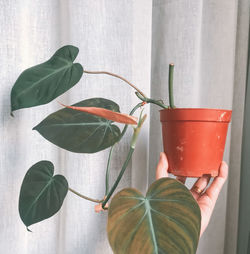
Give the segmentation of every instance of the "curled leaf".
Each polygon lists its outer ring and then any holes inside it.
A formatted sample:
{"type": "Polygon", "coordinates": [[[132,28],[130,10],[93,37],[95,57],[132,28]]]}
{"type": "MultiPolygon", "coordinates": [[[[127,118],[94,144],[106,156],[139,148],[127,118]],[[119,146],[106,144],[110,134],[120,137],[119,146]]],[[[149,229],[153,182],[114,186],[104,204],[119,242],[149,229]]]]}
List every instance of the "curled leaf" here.
{"type": "Polygon", "coordinates": [[[137,125],[137,118],[129,115],[112,111],[107,109],[95,107],[83,107],[69,106],[62,104],[60,104],[68,108],[80,111],[91,114],[97,116],[116,122],[126,124],[130,124],[137,125]]]}

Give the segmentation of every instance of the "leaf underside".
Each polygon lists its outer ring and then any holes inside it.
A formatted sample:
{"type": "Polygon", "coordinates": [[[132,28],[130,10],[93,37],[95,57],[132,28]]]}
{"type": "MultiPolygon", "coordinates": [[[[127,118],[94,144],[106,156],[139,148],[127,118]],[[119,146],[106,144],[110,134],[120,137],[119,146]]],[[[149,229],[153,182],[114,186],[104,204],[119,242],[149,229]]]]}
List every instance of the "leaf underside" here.
{"type": "Polygon", "coordinates": [[[83,73],[83,67],[78,63],[73,63],[78,54],[79,50],[78,48],[70,45],[61,48],[47,61],[41,64],[32,67],[28,69],[21,73],[14,85],[11,92],[11,112],[23,108],[27,108],[35,106],[42,105],[48,103],[56,98],[74,86],[80,79],[83,73]]]}
{"type": "Polygon", "coordinates": [[[52,216],[61,208],[63,202],[68,190],[68,185],[67,181],[63,175],[57,175],[53,176],[54,172],[54,168],[53,164],[49,161],[40,161],[32,166],[27,172],[25,176],[21,187],[19,199],[19,213],[22,220],[27,227],[35,223],[39,222],[52,216]]]}
{"type": "Polygon", "coordinates": [[[107,231],[110,244],[115,254],[125,254],[129,253],[138,254],[195,254],[197,247],[199,238],[201,218],[199,206],[198,205],[187,188],[175,179],[167,178],[162,178],[151,185],[145,198],[138,190],[127,188],[115,195],[111,202],[109,209],[107,231]]]}
{"type": "MultiPolygon", "coordinates": [[[[33,129],[38,131],[45,139],[58,146],[69,151],[79,153],[94,153],[105,149],[111,146],[119,140],[121,134],[120,129],[109,120],[86,113],[68,108],[64,108],[50,115],[35,127],[33,129]]],[[[115,112],[119,112],[119,106],[113,101],[102,98],[91,98],[72,105],[79,107],[97,107],[109,109],[115,112]]]]}

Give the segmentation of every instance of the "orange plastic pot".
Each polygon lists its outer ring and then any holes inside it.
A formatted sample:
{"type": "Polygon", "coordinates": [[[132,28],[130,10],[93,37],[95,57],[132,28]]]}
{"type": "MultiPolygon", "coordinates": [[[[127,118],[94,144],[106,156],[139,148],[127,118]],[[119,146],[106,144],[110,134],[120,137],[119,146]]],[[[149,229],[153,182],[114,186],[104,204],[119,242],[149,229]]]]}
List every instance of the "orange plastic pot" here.
{"type": "Polygon", "coordinates": [[[160,118],[162,125],[162,130],[164,151],[168,157],[169,165],[169,172],[177,176],[199,177],[205,174],[208,174],[214,177],[218,175],[218,170],[222,161],[226,139],[228,127],[231,117],[232,110],[211,109],[191,108],[179,108],[175,109],[165,109],[160,111],[160,118]]]}

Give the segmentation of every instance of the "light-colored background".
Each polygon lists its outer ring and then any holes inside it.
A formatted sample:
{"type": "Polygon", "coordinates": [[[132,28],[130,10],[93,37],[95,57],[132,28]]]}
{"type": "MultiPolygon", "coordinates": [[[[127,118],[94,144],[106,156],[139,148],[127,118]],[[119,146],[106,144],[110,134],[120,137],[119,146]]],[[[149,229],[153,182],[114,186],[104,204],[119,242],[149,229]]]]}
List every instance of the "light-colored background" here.
{"type": "MultiPolygon", "coordinates": [[[[101,199],[104,191],[104,172],[108,151],[90,155],[80,155],[64,151],[49,143],[31,129],[49,114],[59,108],[56,102],[31,109],[21,110],[15,113],[15,118],[10,118],[10,90],[21,71],[31,66],[46,60],[62,45],[71,44],[80,47],[80,52],[77,59],[87,70],[107,70],[124,76],[139,87],[149,96],[167,101],[168,64],[173,61],[176,65],[175,74],[175,99],[177,107],[205,107],[234,109],[233,118],[227,142],[224,160],[230,163],[229,184],[224,187],[217,204],[209,226],[199,244],[198,254],[236,254],[236,248],[240,163],[240,154],[247,56],[247,46],[249,19],[249,4],[247,0],[208,0],[204,1],[198,0],[97,0],[93,1],[59,0],[0,0],[0,71],[1,83],[0,92],[1,102],[0,136],[1,140],[0,155],[0,253],[19,254],[47,254],[111,253],[105,233],[106,221],[106,214],[94,214],[93,204],[82,200],[69,193],[60,212],[50,219],[30,227],[34,233],[27,232],[18,215],[18,198],[21,182],[28,168],[37,161],[44,159],[53,161],[57,173],[64,174],[72,187],[84,194],[101,199]]],[[[134,186],[145,192],[147,184],[154,180],[155,167],[162,147],[158,108],[152,107],[148,113],[148,120],[142,131],[135,154],[122,182],[119,189],[125,186],[134,186]]],[[[80,82],[66,95],[61,96],[60,100],[67,104],[74,103],[88,97],[103,97],[111,99],[119,103],[123,112],[128,112],[138,100],[134,95],[134,91],[119,80],[105,76],[88,76],[84,75],[80,82]]],[[[130,132],[115,150],[112,166],[112,180],[116,177],[128,150],[130,132]]]]}

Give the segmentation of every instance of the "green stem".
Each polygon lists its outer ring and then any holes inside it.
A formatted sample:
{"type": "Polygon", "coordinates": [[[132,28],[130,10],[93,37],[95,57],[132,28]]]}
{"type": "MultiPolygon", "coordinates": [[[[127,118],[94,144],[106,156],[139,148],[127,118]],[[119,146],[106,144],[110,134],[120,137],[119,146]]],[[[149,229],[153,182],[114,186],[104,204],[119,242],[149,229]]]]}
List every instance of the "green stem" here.
{"type": "Polygon", "coordinates": [[[100,203],[104,201],[102,200],[93,199],[84,195],[83,195],[69,187],[68,190],[80,197],[87,200],[97,203],[100,203]]]}
{"type": "Polygon", "coordinates": [[[104,71],[89,71],[85,70],[82,72],[89,74],[103,74],[110,75],[114,77],[118,78],[122,80],[128,84],[141,94],[142,96],[146,97],[142,91],[140,90],[134,85],[126,79],[116,74],[110,72],[104,71]]]}
{"type": "Polygon", "coordinates": [[[142,116],[142,112],[144,111],[141,111],[141,112],[138,124],[136,128],[134,128],[134,133],[131,141],[130,146],[131,147],[135,149],[135,147],[140,131],[142,126],[146,119],[147,115],[142,116]]]}
{"type": "Polygon", "coordinates": [[[169,66],[169,98],[170,108],[175,108],[174,103],[173,88],[173,78],[174,68],[174,64],[171,63],[169,66]]]}
{"type": "Polygon", "coordinates": [[[109,191],[109,172],[111,159],[112,155],[112,150],[113,152],[114,145],[113,145],[110,150],[108,160],[106,171],[106,185],[105,183],[106,188],[105,193],[105,195],[106,197],[109,191]]]}
{"type": "Polygon", "coordinates": [[[120,181],[126,169],[134,151],[136,142],[137,141],[140,130],[146,118],[146,115],[143,116],[143,118],[141,114],[140,117],[138,124],[136,128],[134,128],[134,133],[131,140],[130,149],[128,153],[127,157],[117,178],[115,182],[112,187],[107,196],[102,204],[102,208],[106,210],[105,206],[110,198],[114,192],[120,181]]]}
{"type": "MultiPolygon", "coordinates": [[[[138,103],[131,111],[129,114],[129,115],[133,115],[135,111],[139,108],[143,106],[143,103],[138,103]]],[[[126,132],[126,131],[128,127],[128,125],[125,125],[123,129],[120,137],[118,141],[116,142],[119,142],[126,132]]]]}
{"type": "Polygon", "coordinates": [[[125,162],[124,163],[120,172],[117,179],[116,180],[114,184],[102,204],[102,208],[105,209],[105,206],[115,190],[119,183],[127,167],[132,155],[134,151],[134,148],[130,147],[130,149],[125,162]]]}
{"type": "Polygon", "coordinates": [[[138,98],[144,102],[149,103],[151,103],[159,106],[163,108],[163,109],[168,108],[168,106],[164,104],[161,100],[155,100],[150,98],[144,97],[140,94],[137,92],[135,93],[138,98]]]}
{"type": "MultiPolygon", "coordinates": [[[[106,186],[105,195],[106,197],[109,191],[109,173],[110,163],[112,155],[112,152],[114,145],[113,145],[110,150],[109,155],[107,166],[106,173],[106,186]]],[[[133,115],[136,110],[142,106],[143,106],[143,103],[138,103],[131,111],[129,115],[133,115]]],[[[118,141],[117,140],[117,144],[122,138],[126,132],[128,127],[128,125],[125,125],[122,132],[120,137],[118,141]]]]}

